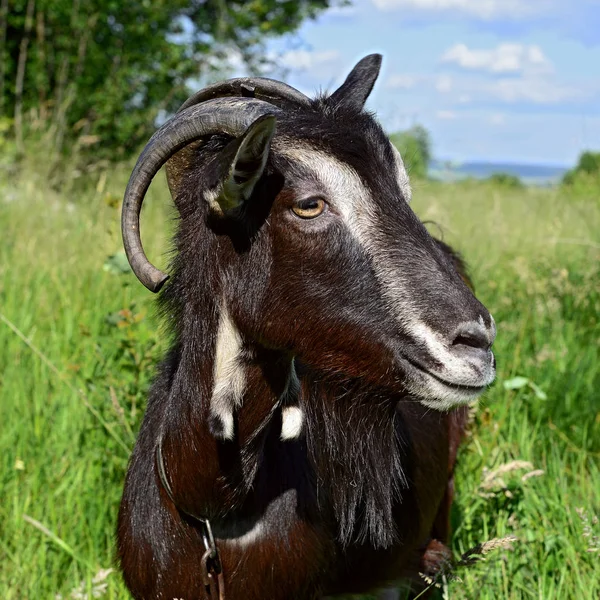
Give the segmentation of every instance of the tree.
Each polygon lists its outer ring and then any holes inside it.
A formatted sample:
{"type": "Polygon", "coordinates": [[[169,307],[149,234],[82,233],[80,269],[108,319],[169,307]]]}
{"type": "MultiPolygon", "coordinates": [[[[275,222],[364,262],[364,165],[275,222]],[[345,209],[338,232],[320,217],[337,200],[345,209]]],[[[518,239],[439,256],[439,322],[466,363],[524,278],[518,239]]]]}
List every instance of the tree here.
{"type": "Polygon", "coordinates": [[[422,178],[426,178],[431,157],[431,142],[429,133],[425,128],[419,125],[416,125],[405,131],[395,133],[390,136],[390,140],[394,144],[401,154],[408,173],[411,177],[422,178]]]}
{"type": "Polygon", "coordinates": [[[577,165],[566,173],[563,178],[563,183],[567,185],[572,185],[579,179],[584,178],[600,180],[600,152],[585,151],[580,156],[577,165]]]}
{"type": "Polygon", "coordinates": [[[314,17],[337,0],[143,0],[132,2],[117,0],[0,0],[0,115],[14,119],[16,137],[22,136],[22,115],[33,115],[33,122],[53,128],[54,142],[58,147],[68,147],[67,142],[77,139],[96,153],[116,158],[135,151],[152,133],[157,115],[162,111],[173,112],[188,95],[187,84],[191,78],[209,78],[235,54],[254,71],[263,64],[265,39],[294,31],[304,19],[314,17]]]}

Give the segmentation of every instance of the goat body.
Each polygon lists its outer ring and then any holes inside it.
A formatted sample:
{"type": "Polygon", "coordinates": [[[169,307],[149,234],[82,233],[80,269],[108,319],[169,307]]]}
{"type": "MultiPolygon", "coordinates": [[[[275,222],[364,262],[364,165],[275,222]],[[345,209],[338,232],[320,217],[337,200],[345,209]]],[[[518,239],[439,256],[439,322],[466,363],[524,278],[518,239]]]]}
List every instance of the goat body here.
{"type": "Polygon", "coordinates": [[[168,158],[168,180],[180,217],[170,281],[161,295],[161,308],[173,334],[173,343],[155,381],[127,475],[118,524],[119,557],[127,586],[138,599],[205,598],[200,562],[206,548],[201,520],[209,518],[219,551],[227,599],[309,599],[376,589],[406,576],[419,585],[418,572],[434,573],[446,559],[454,465],[467,418],[467,407],[494,377],[495,363],[490,348],[496,331],[491,317],[470,291],[461,260],[449,247],[431,237],[409,207],[410,189],[401,158],[363,106],[378,73],[380,58],[372,55],[359,63],[342,86],[330,96],[313,100],[270,80],[233,80],[197,94],[152,138],[134,170],[124,203],[124,241],[134,271],[147,287],[157,290],[167,277],[147,262],[140,244],[137,216],[151,178],[168,158]]]}
{"type": "MultiPolygon", "coordinates": [[[[193,516],[202,507],[202,516],[211,518],[227,580],[228,598],[319,598],[324,593],[357,593],[379,587],[403,576],[413,577],[419,572],[436,572],[438,556],[426,553],[432,540],[447,541],[449,530],[449,512],[453,494],[453,466],[467,416],[464,407],[448,414],[431,411],[419,404],[382,396],[316,384],[308,371],[300,375],[302,404],[315,409],[306,414],[306,434],[297,439],[281,440],[282,408],[272,411],[278,400],[271,387],[278,374],[273,366],[263,362],[252,367],[247,389],[254,401],[238,417],[240,428],[236,441],[223,443],[214,438],[196,398],[199,391],[177,383],[178,374],[187,383],[185,360],[177,353],[164,365],[151,393],[144,423],[131,462],[120,517],[121,560],[128,584],[136,598],[204,597],[198,562],[204,551],[203,540],[193,516]],[[163,451],[177,507],[172,503],[159,481],[155,460],[157,439],[163,439],[163,451]],[[342,543],[336,512],[340,512],[347,529],[342,543]],[[372,519],[374,541],[364,529],[363,519],[372,519]],[[329,412],[319,414],[319,406],[334,406],[329,412]]],[[[198,365],[188,365],[193,374],[198,365]]]]}

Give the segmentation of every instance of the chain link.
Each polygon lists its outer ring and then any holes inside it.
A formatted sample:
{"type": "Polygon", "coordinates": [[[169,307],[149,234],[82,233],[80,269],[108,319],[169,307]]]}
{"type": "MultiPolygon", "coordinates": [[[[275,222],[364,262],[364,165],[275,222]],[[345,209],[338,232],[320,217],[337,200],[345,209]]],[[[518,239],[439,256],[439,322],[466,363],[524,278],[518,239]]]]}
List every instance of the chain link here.
{"type": "Polygon", "coordinates": [[[157,469],[160,481],[168,496],[178,510],[191,517],[199,523],[205,550],[201,559],[201,577],[209,600],[225,600],[224,584],[224,580],[219,552],[213,534],[211,525],[209,520],[187,512],[177,507],[167,476],[162,451],[162,445],[160,440],[157,446],[156,457],[157,469]]]}

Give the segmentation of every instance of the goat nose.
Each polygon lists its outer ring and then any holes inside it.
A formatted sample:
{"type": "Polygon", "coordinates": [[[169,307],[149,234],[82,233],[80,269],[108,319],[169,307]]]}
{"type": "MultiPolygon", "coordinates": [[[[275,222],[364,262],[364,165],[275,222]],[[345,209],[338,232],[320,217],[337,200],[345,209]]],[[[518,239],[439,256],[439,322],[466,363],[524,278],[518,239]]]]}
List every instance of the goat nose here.
{"type": "Polygon", "coordinates": [[[490,327],[486,327],[482,318],[478,321],[473,321],[461,324],[455,331],[451,339],[451,345],[456,349],[476,351],[481,350],[487,352],[492,345],[495,337],[495,327],[492,319],[490,327]]]}

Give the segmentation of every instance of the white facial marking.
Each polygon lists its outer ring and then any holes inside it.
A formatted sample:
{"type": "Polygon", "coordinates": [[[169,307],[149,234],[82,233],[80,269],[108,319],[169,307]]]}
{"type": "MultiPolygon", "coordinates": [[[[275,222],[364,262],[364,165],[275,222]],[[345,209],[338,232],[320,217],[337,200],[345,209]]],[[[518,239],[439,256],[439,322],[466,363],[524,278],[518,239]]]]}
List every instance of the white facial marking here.
{"type": "Polygon", "coordinates": [[[440,374],[440,379],[451,385],[481,387],[490,384],[496,376],[490,362],[488,372],[482,373],[475,369],[468,359],[458,356],[450,351],[449,345],[443,336],[421,322],[413,324],[410,332],[412,336],[425,344],[430,355],[438,362],[445,366],[440,374]]]}
{"type": "Polygon", "coordinates": [[[489,330],[491,337],[492,340],[495,339],[497,332],[495,320],[491,313],[489,314],[490,318],[490,328],[489,330]]]}
{"type": "Polygon", "coordinates": [[[233,439],[234,433],[233,411],[240,406],[245,388],[246,380],[245,372],[240,360],[242,345],[241,337],[227,310],[227,308],[223,303],[221,311],[216,343],[214,367],[214,381],[210,407],[211,414],[219,418],[223,426],[223,438],[228,439],[233,439]]]}
{"type": "Polygon", "coordinates": [[[287,406],[282,409],[282,422],[281,439],[282,441],[295,439],[299,437],[302,431],[304,419],[304,414],[301,408],[297,406],[287,406]]]}
{"type": "Polygon", "coordinates": [[[391,144],[396,163],[397,174],[397,180],[400,188],[407,202],[410,203],[412,196],[412,192],[409,179],[402,157],[400,153],[393,143],[391,144]]]}
{"type": "Polygon", "coordinates": [[[368,189],[361,180],[357,172],[347,164],[326,153],[305,145],[296,144],[292,147],[283,146],[277,150],[313,173],[323,187],[329,202],[342,215],[351,234],[372,258],[376,275],[382,285],[387,300],[397,319],[405,325],[419,321],[419,311],[408,291],[408,284],[390,259],[388,242],[380,237],[378,233],[379,226],[375,212],[376,206],[368,189]]]}
{"type": "MultiPolygon", "coordinates": [[[[461,404],[472,402],[481,394],[481,389],[493,381],[495,374],[491,361],[484,374],[477,370],[468,358],[457,356],[450,351],[449,342],[422,321],[420,309],[410,292],[410,285],[390,255],[389,242],[379,234],[375,203],[368,189],[362,182],[357,172],[348,165],[328,154],[311,147],[297,143],[291,147],[285,145],[277,150],[312,172],[322,186],[329,202],[342,216],[352,236],[371,257],[376,276],[382,287],[384,297],[390,310],[406,332],[417,342],[425,346],[432,357],[444,366],[435,376],[416,368],[408,369],[406,387],[424,404],[438,409],[445,410],[461,404]]],[[[400,155],[397,151],[397,179],[405,197],[410,198],[410,188],[406,188],[408,180],[400,155]]]]}
{"type": "Polygon", "coordinates": [[[422,322],[418,321],[411,324],[409,329],[411,337],[424,345],[432,358],[443,366],[435,376],[413,366],[412,380],[407,381],[408,391],[418,397],[423,405],[439,410],[449,410],[457,406],[472,403],[480,396],[483,387],[492,383],[495,377],[495,371],[490,360],[482,373],[480,363],[474,364],[467,358],[458,356],[451,351],[448,343],[442,335],[432,329],[422,322]]]}

